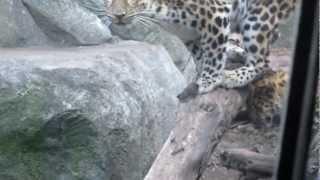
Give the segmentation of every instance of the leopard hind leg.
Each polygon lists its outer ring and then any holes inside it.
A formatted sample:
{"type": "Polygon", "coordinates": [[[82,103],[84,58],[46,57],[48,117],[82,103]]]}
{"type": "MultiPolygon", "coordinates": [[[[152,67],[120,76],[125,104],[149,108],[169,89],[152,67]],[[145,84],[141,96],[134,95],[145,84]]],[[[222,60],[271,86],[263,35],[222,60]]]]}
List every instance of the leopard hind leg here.
{"type": "Polygon", "coordinates": [[[249,83],[257,78],[264,71],[269,68],[269,62],[267,59],[269,55],[269,47],[270,43],[271,29],[268,23],[252,22],[250,16],[246,20],[242,26],[243,43],[246,53],[246,61],[245,66],[238,68],[234,70],[225,70],[224,73],[223,86],[229,88],[241,87],[245,86],[249,83]]]}

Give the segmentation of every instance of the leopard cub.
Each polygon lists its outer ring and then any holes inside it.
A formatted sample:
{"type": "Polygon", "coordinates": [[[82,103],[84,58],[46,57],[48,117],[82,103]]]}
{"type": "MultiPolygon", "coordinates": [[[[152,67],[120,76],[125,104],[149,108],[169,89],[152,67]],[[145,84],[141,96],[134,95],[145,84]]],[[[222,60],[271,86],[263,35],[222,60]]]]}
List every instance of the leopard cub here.
{"type": "Polygon", "coordinates": [[[249,95],[247,103],[248,107],[247,106],[250,120],[254,122],[257,126],[272,127],[276,125],[279,124],[281,111],[284,103],[284,99],[286,92],[286,86],[288,79],[288,73],[282,70],[275,71],[269,70],[262,75],[263,76],[249,85],[249,95]]]}

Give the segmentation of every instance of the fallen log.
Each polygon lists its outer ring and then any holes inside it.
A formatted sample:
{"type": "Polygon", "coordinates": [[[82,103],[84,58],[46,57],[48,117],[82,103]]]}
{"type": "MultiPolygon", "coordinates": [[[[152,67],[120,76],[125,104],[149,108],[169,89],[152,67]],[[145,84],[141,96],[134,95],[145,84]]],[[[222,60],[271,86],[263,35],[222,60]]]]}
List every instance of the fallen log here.
{"type": "Polygon", "coordinates": [[[232,120],[237,114],[246,101],[246,95],[240,90],[230,89],[232,90],[218,89],[205,95],[197,96],[185,103],[181,103],[179,109],[177,116],[177,122],[176,126],[171,133],[146,176],[145,176],[144,180],[198,180],[201,176],[206,167],[211,155],[220,141],[223,134],[230,126],[232,120]]]}
{"type": "Polygon", "coordinates": [[[275,157],[271,155],[267,155],[251,151],[247,149],[235,148],[233,149],[227,149],[222,153],[221,158],[224,166],[225,166],[232,169],[238,170],[242,172],[246,175],[250,174],[250,176],[254,176],[257,178],[263,178],[270,177],[273,175],[275,162],[275,157]]]}

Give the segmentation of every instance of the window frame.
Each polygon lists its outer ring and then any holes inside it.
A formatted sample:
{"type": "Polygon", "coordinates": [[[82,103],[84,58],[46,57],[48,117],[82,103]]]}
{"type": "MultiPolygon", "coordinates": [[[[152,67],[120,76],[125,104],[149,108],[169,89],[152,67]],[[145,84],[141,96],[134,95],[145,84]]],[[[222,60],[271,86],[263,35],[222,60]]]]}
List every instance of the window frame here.
{"type": "Polygon", "coordinates": [[[289,92],[287,98],[287,105],[282,119],[285,119],[282,129],[282,136],[280,154],[274,179],[279,180],[301,180],[305,179],[306,166],[308,158],[308,150],[310,145],[312,126],[314,117],[315,103],[319,70],[319,0],[301,0],[299,23],[295,49],[291,70],[291,74],[289,84],[289,92]]]}

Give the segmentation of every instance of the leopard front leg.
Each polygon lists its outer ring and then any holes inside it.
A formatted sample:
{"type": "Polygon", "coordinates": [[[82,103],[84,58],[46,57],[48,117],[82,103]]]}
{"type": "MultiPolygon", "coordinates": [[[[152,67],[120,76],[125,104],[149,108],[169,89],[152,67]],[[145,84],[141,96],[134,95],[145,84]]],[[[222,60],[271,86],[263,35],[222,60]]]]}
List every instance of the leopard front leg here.
{"type": "Polygon", "coordinates": [[[255,66],[249,65],[247,65],[234,70],[226,70],[221,74],[223,74],[222,77],[223,81],[222,86],[228,88],[232,88],[241,87],[245,86],[256,78],[260,73],[261,72],[257,70],[255,66]]]}
{"type": "Polygon", "coordinates": [[[225,67],[226,61],[226,44],[228,39],[229,29],[229,14],[227,11],[223,11],[227,8],[224,3],[220,4],[215,4],[215,6],[220,6],[220,13],[213,13],[210,11],[216,11],[211,9],[206,12],[205,8],[201,8],[200,12],[194,21],[191,22],[191,26],[197,29],[200,35],[200,45],[201,59],[199,63],[199,73],[196,81],[190,84],[178,97],[180,100],[185,98],[190,94],[194,97],[195,95],[207,93],[212,90],[221,85],[223,79],[222,73],[225,67]]]}
{"type": "Polygon", "coordinates": [[[200,73],[202,69],[202,65],[203,51],[200,46],[200,40],[195,40],[197,41],[190,41],[185,44],[187,47],[189,51],[192,55],[194,62],[196,66],[197,75],[198,74],[200,73]]]}
{"type": "Polygon", "coordinates": [[[201,72],[196,82],[196,83],[199,87],[198,93],[203,94],[208,92],[212,90],[222,84],[223,76],[222,72],[223,72],[226,62],[226,44],[228,37],[228,32],[226,31],[221,31],[221,33],[217,35],[211,34],[207,35],[205,34],[201,39],[201,49],[203,50],[202,67],[201,72]]]}
{"type": "Polygon", "coordinates": [[[177,96],[180,101],[186,101],[189,99],[193,98],[198,95],[206,93],[212,90],[218,86],[222,84],[222,73],[225,66],[226,60],[226,49],[227,33],[221,33],[217,36],[211,35],[210,36],[206,35],[201,37],[200,44],[200,48],[196,48],[198,53],[192,53],[199,55],[198,58],[200,58],[198,63],[201,68],[198,75],[196,82],[189,84],[184,90],[184,91],[177,96]]]}

